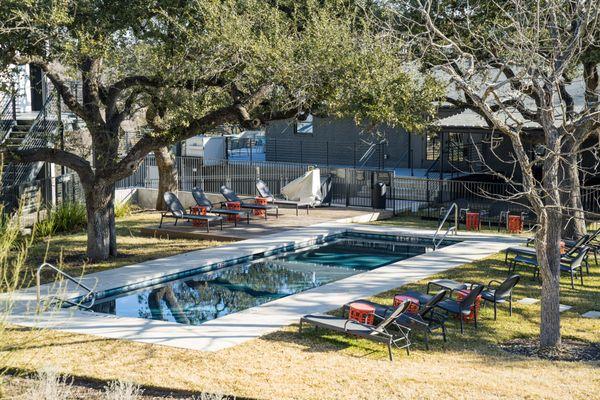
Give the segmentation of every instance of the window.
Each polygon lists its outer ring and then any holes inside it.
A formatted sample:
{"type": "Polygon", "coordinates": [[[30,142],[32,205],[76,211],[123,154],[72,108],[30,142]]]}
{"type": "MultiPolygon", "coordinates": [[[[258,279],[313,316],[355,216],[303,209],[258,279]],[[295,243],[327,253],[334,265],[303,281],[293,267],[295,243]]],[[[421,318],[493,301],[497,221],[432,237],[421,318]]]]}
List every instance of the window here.
{"type": "Polygon", "coordinates": [[[448,133],[448,157],[450,162],[457,162],[464,161],[467,155],[467,147],[463,142],[463,135],[459,133],[448,133]]]}
{"type": "Polygon", "coordinates": [[[296,121],[295,128],[295,133],[304,135],[305,134],[312,134],[313,132],[313,117],[310,113],[305,120],[301,121],[296,121]]]}
{"type": "Polygon", "coordinates": [[[439,138],[437,134],[426,134],[426,161],[434,161],[439,158],[440,152],[440,143],[439,138]]]}

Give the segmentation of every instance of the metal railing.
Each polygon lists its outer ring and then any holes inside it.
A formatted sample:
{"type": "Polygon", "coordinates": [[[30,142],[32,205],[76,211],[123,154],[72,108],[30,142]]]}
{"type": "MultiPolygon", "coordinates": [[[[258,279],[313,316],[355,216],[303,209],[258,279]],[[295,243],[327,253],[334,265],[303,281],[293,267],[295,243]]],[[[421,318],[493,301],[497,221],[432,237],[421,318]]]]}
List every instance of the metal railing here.
{"type": "Polygon", "coordinates": [[[446,213],[438,227],[432,239],[433,243],[434,250],[436,250],[439,246],[446,238],[450,232],[457,234],[458,228],[458,217],[459,211],[457,203],[452,203],[452,204],[446,213]],[[454,211],[454,225],[449,226],[440,240],[436,241],[437,238],[442,228],[446,222],[452,211],[454,211]]]}
{"type": "MultiPolygon", "coordinates": [[[[53,91],[46,99],[43,107],[36,117],[27,133],[17,149],[21,150],[39,148],[47,148],[55,139],[56,131],[59,125],[59,121],[55,118],[50,118],[52,105],[55,101],[55,94],[53,91]]],[[[3,172],[3,183],[8,186],[17,185],[30,180],[34,179],[37,172],[35,166],[40,166],[44,163],[18,163],[10,162],[3,172]]]]}
{"type": "Polygon", "coordinates": [[[83,296],[79,302],[75,302],[67,299],[62,299],[56,296],[50,296],[50,304],[51,304],[58,300],[61,304],[67,304],[89,310],[93,307],[96,299],[96,295],[95,291],[63,271],[49,263],[43,263],[38,268],[36,272],[36,290],[38,309],[38,311],[41,303],[41,273],[44,268],[49,268],[55,272],[73,283],[78,287],[84,289],[87,293],[83,296]],[[90,304],[83,304],[88,303],[90,304]]]}
{"type": "Polygon", "coordinates": [[[15,101],[14,96],[5,96],[0,98],[0,145],[9,137],[12,130],[16,123],[14,112],[14,103],[15,101]]]}

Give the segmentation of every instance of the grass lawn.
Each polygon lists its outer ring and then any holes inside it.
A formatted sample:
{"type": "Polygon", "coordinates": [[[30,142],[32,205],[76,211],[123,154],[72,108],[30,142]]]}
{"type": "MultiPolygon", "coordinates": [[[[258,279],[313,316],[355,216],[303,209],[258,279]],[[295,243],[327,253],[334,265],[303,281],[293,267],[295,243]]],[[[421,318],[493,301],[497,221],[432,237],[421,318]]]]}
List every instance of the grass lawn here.
{"type": "MultiPolygon", "coordinates": [[[[58,266],[66,272],[74,276],[115,268],[144,261],[224,244],[220,242],[205,240],[174,239],[143,236],[139,234],[139,228],[157,223],[160,218],[159,214],[155,212],[138,212],[116,220],[118,257],[102,263],[89,263],[85,257],[87,236],[85,231],[74,233],[56,235],[51,238],[37,241],[29,250],[24,276],[22,281],[25,286],[35,285],[35,272],[37,268],[44,260],[58,266]]],[[[55,275],[46,269],[41,276],[44,283],[55,279],[55,275]]]]}
{"type": "MultiPolygon", "coordinates": [[[[445,345],[439,336],[432,339],[430,352],[425,350],[420,335],[414,335],[415,345],[409,357],[402,351],[396,351],[395,362],[388,362],[386,346],[319,330],[318,334],[309,328],[302,335],[292,326],[241,345],[214,353],[198,352],[89,336],[47,331],[14,330],[0,351],[0,358],[5,366],[27,369],[50,363],[69,375],[107,380],[121,379],[156,387],[226,393],[240,397],[280,399],[480,398],[509,399],[586,399],[597,398],[600,381],[600,362],[556,362],[508,354],[499,348],[499,344],[511,339],[535,337],[538,333],[540,304],[526,305],[515,303],[513,316],[509,317],[506,308],[501,306],[498,320],[493,322],[491,306],[483,310],[478,331],[468,326],[464,335],[460,335],[457,321],[449,321],[449,342],[445,345]]],[[[562,314],[562,337],[596,343],[600,342],[600,321],[580,317],[580,313],[600,307],[600,267],[592,264],[592,274],[585,279],[586,286],[570,289],[567,277],[563,278],[561,303],[575,306],[562,314]]],[[[439,276],[470,282],[485,282],[507,276],[502,254],[459,267],[439,276]]],[[[515,293],[516,299],[540,296],[540,287],[527,270],[515,293]]],[[[394,290],[374,297],[378,302],[390,303],[394,290]]],[[[397,290],[425,289],[425,280],[397,290]]]]}

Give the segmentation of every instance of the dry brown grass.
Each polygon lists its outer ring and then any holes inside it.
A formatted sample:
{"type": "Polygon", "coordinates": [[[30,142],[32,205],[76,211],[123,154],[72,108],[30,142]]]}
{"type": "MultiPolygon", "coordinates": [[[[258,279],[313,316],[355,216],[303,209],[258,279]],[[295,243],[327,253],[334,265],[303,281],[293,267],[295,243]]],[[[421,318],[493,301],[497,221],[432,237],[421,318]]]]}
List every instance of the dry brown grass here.
{"type": "MultiPolygon", "coordinates": [[[[266,399],[357,399],[409,398],[576,399],[597,399],[600,384],[600,363],[555,362],[510,355],[499,349],[498,343],[514,338],[533,337],[537,334],[539,305],[526,306],[518,304],[511,319],[502,308],[497,322],[492,321],[490,308],[484,310],[479,331],[468,327],[464,336],[458,334],[456,322],[450,321],[450,342],[446,345],[439,339],[433,340],[431,351],[425,351],[418,337],[416,345],[410,356],[398,351],[395,362],[388,362],[385,348],[378,344],[339,335],[310,331],[300,335],[294,326],[232,348],[214,353],[208,353],[49,331],[39,333],[20,329],[13,331],[11,343],[4,343],[3,352],[11,352],[10,367],[30,369],[45,363],[54,364],[63,372],[73,375],[108,380],[123,379],[150,386],[233,394],[238,396],[266,399]],[[23,346],[24,338],[30,339],[28,346],[23,346]]],[[[600,305],[600,280],[599,267],[592,265],[594,274],[586,279],[586,287],[572,290],[563,284],[563,303],[576,306],[573,310],[563,313],[563,333],[565,337],[591,342],[600,342],[600,321],[580,318],[579,314],[600,305]]],[[[468,281],[486,281],[506,274],[499,255],[449,271],[445,276],[468,281]]],[[[539,285],[526,275],[516,294],[517,298],[539,296],[539,285]]],[[[375,297],[380,301],[390,302],[392,291],[375,297]]],[[[425,282],[420,282],[410,287],[423,289],[425,282]]]]}

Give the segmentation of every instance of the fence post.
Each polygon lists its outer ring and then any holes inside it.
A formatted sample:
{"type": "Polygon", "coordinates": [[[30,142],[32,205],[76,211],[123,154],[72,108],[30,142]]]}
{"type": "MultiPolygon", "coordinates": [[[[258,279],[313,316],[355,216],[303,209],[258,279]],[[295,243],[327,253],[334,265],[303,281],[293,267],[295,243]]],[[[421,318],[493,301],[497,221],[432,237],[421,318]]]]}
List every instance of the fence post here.
{"type": "Polygon", "coordinates": [[[303,160],[303,142],[301,141],[299,142],[300,146],[300,161],[302,164],[303,160]]]}
{"type": "Polygon", "coordinates": [[[329,166],[329,141],[326,141],[326,165],[329,166]]]}

